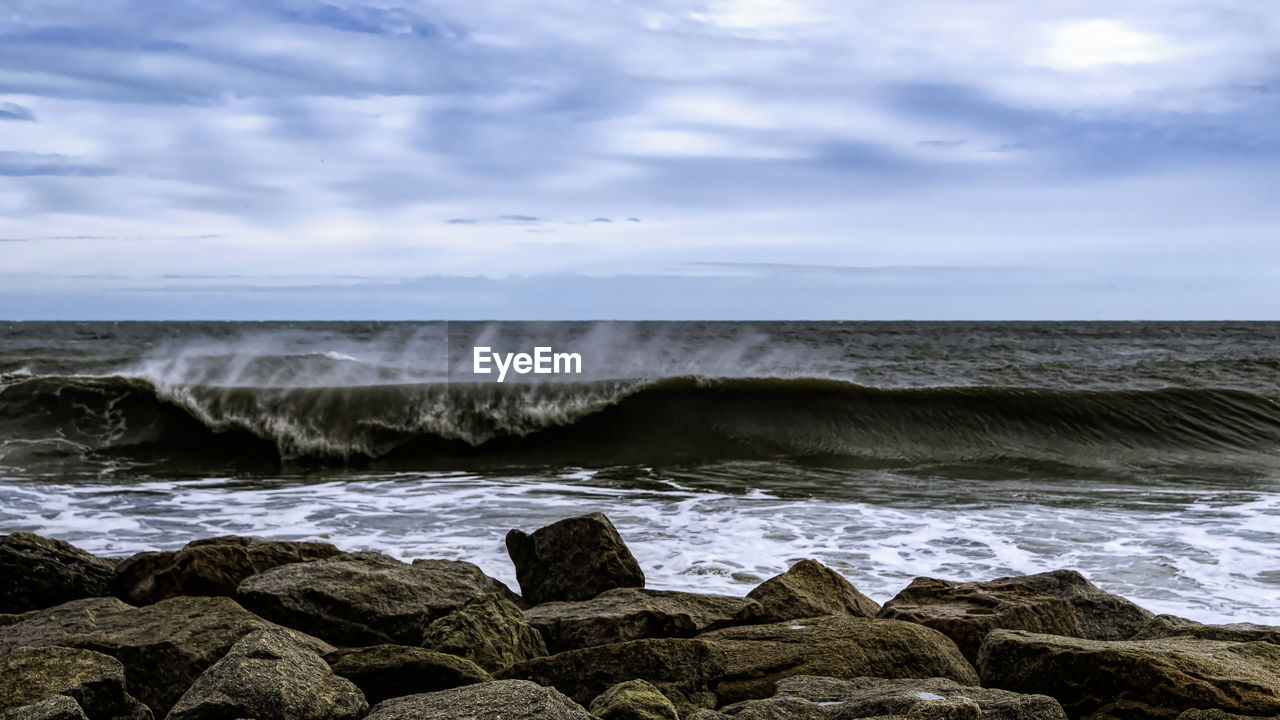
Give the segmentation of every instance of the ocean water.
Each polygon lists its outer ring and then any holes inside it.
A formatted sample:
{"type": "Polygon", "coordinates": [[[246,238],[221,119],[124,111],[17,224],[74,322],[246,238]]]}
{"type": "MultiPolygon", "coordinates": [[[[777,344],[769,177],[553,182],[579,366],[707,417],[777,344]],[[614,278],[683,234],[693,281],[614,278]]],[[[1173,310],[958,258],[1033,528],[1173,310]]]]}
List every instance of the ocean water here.
{"type": "Polygon", "coordinates": [[[884,602],[919,574],[969,581],[1069,567],[1153,610],[1208,621],[1280,622],[1280,323],[17,323],[0,325],[0,531],[37,531],[109,556],[179,546],[194,538],[226,533],[328,540],[347,549],[377,549],[397,556],[465,558],[515,586],[501,538],[513,526],[529,530],[563,517],[600,509],[614,519],[655,587],[741,594],[800,558],[813,557],[840,570],[871,597],[884,602]],[[476,345],[510,353],[545,346],[582,355],[581,375],[476,375],[472,365],[476,345]]]}

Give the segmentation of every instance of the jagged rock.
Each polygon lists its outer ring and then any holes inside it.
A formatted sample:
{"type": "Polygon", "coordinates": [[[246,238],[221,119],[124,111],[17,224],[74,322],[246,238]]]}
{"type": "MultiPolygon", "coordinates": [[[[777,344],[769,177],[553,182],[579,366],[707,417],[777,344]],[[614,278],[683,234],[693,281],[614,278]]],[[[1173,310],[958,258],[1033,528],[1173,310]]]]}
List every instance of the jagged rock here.
{"type": "Polygon", "coordinates": [[[423,647],[468,659],[488,671],[496,671],[518,662],[547,655],[547,647],[540,633],[527,623],[520,608],[508,599],[496,594],[489,594],[472,599],[456,610],[432,622],[424,631],[423,647]]]}
{"type": "Polygon", "coordinates": [[[314,646],[299,640],[296,635],[280,628],[269,628],[251,633],[243,637],[220,659],[199,676],[173,707],[166,720],[236,720],[240,718],[255,718],[259,720],[357,720],[369,709],[364,696],[352,682],[336,675],[325,661],[314,652],[314,646]]]}
{"type": "Polygon", "coordinates": [[[282,565],[244,580],[237,589],[237,597],[244,606],[268,619],[340,645],[356,646],[389,643],[420,646],[424,629],[429,622],[452,611],[476,596],[497,592],[513,600],[517,599],[505,585],[483,573],[476,565],[460,561],[419,560],[410,565],[378,553],[360,552],[304,563],[282,565]]]}
{"type": "Polygon", "coordinates": [[[541,632],[549,647],[555,652],[645,638],[690,637],[704,631],[730,626],[758,622],[761,610],[757,602],[743,598],[630,588],[619,588],[602,593],[596,597],[585,601],[544,603],[525,611],[525,619],[541,632]]]}
{"type": "Polygon", "coordinates": [[[586,710],[553,688],[543,687],[531,682],[516,680],[504,680],[467,686],[439,692],[414,695],[392,699],[377,705],[367,718],[374,720],[594,720],[586,710]]]}
{"type": "Polygon", "coordinates": [[[281,565],[322,559],[339,554],[339,550],[329,543],[272,541],[254,537],[224,536],[193,541],[177,551],[163,552],[145,552],[126,559],[116,567],[115,591],[123,599],[134,604],[149,604],[174,596],[234,596],[239,583],[253,575],[281,565]]]}
{"type": "Polygon", "coordinates": [[[1265,641],[1280,645],[1280,627],[1245,623],[1239,623],[1219,625],[1209,625],[1176,616],[1163,614],[1154,617],[1145,624],[1129,639],[1142,640],[1176,637],[1187,637],[1199,639],[1242,642],[1265,641]]]}
{"type": "Polygon", "coordinates": [[[83,710],[76,701],[69,697],[62,695],[55,695],[39,702],[5,711],[0,711],[0,720],[87,720],[83,710]]]}
{"type": "Polygon", "coordinates": [[[615,685],[597,697],[590,705],[590,713],[601,720],[680,720],[676,708],[655,686],[643,680],[632,680],[615,685]]]}
{"type": "Polygon", "coordinates": [[[769,699],[747,701],[722,708],[720,712],[729,717],[742,718],[772,718],[776,720],[849,720],[856,718],[929,718],[938,720],[996,718],[1003,720],[1066,720],[1066,715],[1056,700],[1042,695],[1026,695],[1001,690],[961,685],[941,678],[917,679],[890,679],[863,677],[848,680],[811,676],[797,676],[778,681],[777,695],[769,699]]]}
{"type": "Polygon", "coordinates": [[[952,638],[971,662],[975,660],[982,640],[990,631],[999,628],[1101,640],[1127,639],[1152,617],[1152,613],[1123,598],[1100,590],[1077,572],[1068,569],[1033,575],[1001,578],[987,582],[955,582],[919,577],[882,608],[878,617],[919,623],[937,629],[952,638]]]}
{"type": "Polygon", "coordinates": [[[807,559],[794,564],[788,571],[766,581],[748,593],[748,597],[760,602],[763,612],[762,622],[775,622],[826,615],[840,614],[871,618],[879,612],[880,606],[857,590],[850,582],[838,573],[815,560],[807,559]]]}
{"type": "Polygon", "coordinates": [[[506,535],[506,547],[515,567],[522,595],[531,604],[559,601],[587,600],[605,591],[617,588],[644,586],[644,575],[637,562],[608,518],[599,512],[562,520],[529,534],[513,529],[506,535]]]}
{"type": "Polygon", "coordinates": [[[115,566],[109,561],[96,557],[65,542],[23,532],[0,536],[0,576],[7,580],[0,584],[0,613],[20,613],[49,607],[77,599],[110,595],[115,566]]]}
{"type": "Polygon", "coordinates": [[[977,674],[948,637],[925,626],[898,621],[860,618],[849,616],[828,616],[778,623],[721,629],[697,636],[726,652],[727,671],[719,686],[720,701],[724,704],[770,697],[774,693],[775,683],[783,678],[800,675],[819,675],[840,678],[867,676],[890,678],[944,677],[969,686],[978,684],[977,674]]]}
{"type": "Polygon", "coordinates": [[[652,684],[683,713],[696,708],[710,708],[716,705],[715,685],[725,670],[725,654],[710,643],[694,639],[647,639],[574,650],[517,664],[497,674],[499,678],[524,679],[555,687],[577,702],[585,706],[610,687],[627,680],[642,679],[652,684]]]}
{"type": "MultiPolygon", "coordinates": [[[[22,647],[0,656],[0,711],[6,711],[41,702],[55,696],[64,696],[74,699],[88,720],[152,720],[152,711],[127,692],[124,666],[116,659],[98,652],[65,647],[22,647]]],[[[72,712],[65,705],[59,708],[46,708],[40,711],[72,712]]]]}
{"type": "MultiPolygon", "coordinates": [[[[132,607],[115,598],[95,598],[73,601],[53,608],[26,613],[19,622],[0,628],[0,654],[22,646],[40,647],[57,646],[85,648],[111,655],[123,663],[130,692],[149,707],[159,717],[163,716],[194,680],[245,635],[273,625],[249,612],[229,598],[179,597],[140,608],[132,607]]],[[[306,638],[298,634],[299,638],[312,643],[319,652],[333,649],[313,638],[306,638]]]]}
{"type": "Polygon", "coordinates": [[[1280,714],[1280,645],[1264,642],[1239,643],[1179,637],[1151,640],[1101,641],[996,629],[984,640],[977,660],[984,685],[1021,692],[1040,693],[1056,698],[1071,717],[1114,716],[1137,720],[1171,719],[1191,708],[1216,708],[1248,715],[1280,714]]]}
{"type": "Polygon", "coordinates": [[[489,674],[471,661],[458,657],[417,647],[390,645],[380,645],[371,647],[340,649],[325,656],[335,673],[352,681],[361,689],[369,703],[375,704],[394,697],[444,690],[493,680],[489,674]]]}

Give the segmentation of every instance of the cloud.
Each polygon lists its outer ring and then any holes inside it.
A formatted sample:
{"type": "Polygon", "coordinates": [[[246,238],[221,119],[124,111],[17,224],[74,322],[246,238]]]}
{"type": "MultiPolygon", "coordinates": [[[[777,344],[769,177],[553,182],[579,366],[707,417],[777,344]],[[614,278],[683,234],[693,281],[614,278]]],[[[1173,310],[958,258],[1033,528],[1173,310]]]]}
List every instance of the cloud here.
{"type": "Polygon", "coordinates": [[[35,116],[31,110],[15,103],[0,101],[0,121],[22,121],[35,122],[35,116]]]}
{"type": "Polygon", "coordinates": [[[66,176],[83,177],[94,177],[112,174],[111,170],[94,164],[56,154],[46,154],[19,152],[0,151],[0,177],[66,176]]]}

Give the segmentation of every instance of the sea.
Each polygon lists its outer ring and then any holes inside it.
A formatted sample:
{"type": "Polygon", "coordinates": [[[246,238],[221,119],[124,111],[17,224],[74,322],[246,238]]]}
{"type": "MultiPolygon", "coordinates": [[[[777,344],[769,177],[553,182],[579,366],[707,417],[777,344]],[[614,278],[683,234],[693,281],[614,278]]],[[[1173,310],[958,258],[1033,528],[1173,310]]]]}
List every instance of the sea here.
{"type": "Polygon", "coordinates": [[[1280,623],[1280,323],[587,322],[583,323],[0,323],[0,532],[35,531],[110,557],[178,547],[196,538],[227,534],[329,541],[345,549],[376,549],[401,558],[466,559],[516,587],[502,538],[512,528],[532,530],[562,518],[599,510],[611,517],[645,570],[649,587],[740,595],[801,558],[815,558],[841,572],[870,597],[885,602],[919,575],[965,581],[1070,568],[1148,608],[1207,622],[1280,623]],[[544,347],[581,356],[581,372],[476,374],[476,347],[515,353],[544,347]]]}

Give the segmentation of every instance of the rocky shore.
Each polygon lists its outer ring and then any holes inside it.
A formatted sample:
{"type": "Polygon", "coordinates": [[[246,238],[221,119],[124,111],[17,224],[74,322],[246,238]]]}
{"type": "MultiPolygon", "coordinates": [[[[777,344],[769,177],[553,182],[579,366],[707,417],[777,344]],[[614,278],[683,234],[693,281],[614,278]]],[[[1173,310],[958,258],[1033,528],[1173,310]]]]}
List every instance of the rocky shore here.
{"type": "Polygon", "coordinates": [[[595,514],[563,520],[534,532],[511,531],[506,540],[521,591],[517,593],[468,562],[440,560],[405,562],[374,552],[344,552],[330,544],[224,537],[201,540],[172,552],[147,552],[120,561],[93,556],[63,542],[20,532],[0,537],[0,720],[526,720],[844,720],[860,718],[1209,720],[1280,716],[1280,627],[1245,624],[1214,626],[1151,613],[1067,570],[969,584],[920,577],[881,608],[838,573],[809,559],[739,597],[644,589],[645,574],[608,518],[595,514]]]}

